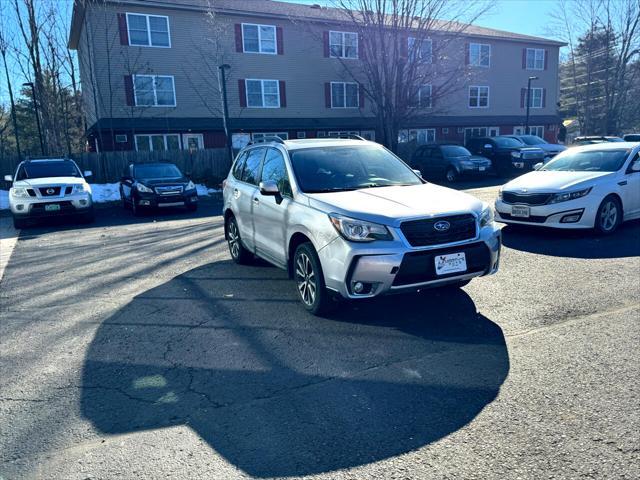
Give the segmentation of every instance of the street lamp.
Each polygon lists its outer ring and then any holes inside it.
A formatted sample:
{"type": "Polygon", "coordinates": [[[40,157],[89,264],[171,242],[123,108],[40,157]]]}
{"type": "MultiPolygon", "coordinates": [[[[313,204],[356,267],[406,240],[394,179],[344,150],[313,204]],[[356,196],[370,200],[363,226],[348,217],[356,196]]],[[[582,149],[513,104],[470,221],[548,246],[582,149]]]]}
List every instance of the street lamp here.
{"type": "Polygon", "coordinates": [[[540,78],[536,76],[530,76],[528,79],[527,94],[526,102],[527,100],[526,110],[525,133],[525,134],[529,135],[529,114],[531,102],[531,81],[533,80],[537,80],[540,78]]]}
{"type": "Polygon", "coordinates": [[[223,64],[218,67],[220,72],[220,79],[222,95],[223,105],[223,122],[226,140],[227,147],[229,155],[230,161],[233,161],[233,151],[231,141],[230,131],[229,124],[229,117],[227,96],[226,81],[225,71],[230,69],[232,67],[228,64],[223,64]]]}
{"type": "Polygon", "coordinates": [[[40,143],[41,151],[41,155],[45,156],[45,151],[43,138],[40,121],[36,95],[35,88],[33,82],[27,82],[22,85],[31,88],[36,120],[40,143]]]}

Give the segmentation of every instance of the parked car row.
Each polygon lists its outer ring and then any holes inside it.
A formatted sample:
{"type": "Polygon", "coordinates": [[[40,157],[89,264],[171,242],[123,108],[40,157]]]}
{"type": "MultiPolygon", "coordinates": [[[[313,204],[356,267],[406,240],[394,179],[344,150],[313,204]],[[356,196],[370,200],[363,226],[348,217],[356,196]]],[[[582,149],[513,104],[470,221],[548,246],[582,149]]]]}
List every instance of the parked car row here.
{"type": "MultiPolygon", "coordinates": [[[[91,187],[85,179],[93,174],[90,170],[82,172],[73,160],[65,159],[33,159],[20,162],[14,175],[5,175],[4,180],[13,183],[9,193],[9,203],[15,229],[24,228],[29,220],[48,217],[76,217],[86,223],[94,220],[94,210],[91,187]]],[[[188,211],[196,211],[198,204],[196,185],[173,164],[167,163],[129,164],[120,182],[120,195],[123,207],[131,209],[136,216],[156,208],[185,206],[188,211]]]]}
{"type": "MultiPolygon", "coordinates": [[[[640,143],[622,143],[582,147],[563,151],[545,165],[541,161],[534,170],[504,185],[493,207],[467,194],[425,182],[421,175],[381,146],[364,140],[318,139],[284,141],[276,138],[244,148],[237,157],[223,186],[225,234],[232,259],[238,263],[247,263],[255,255],[287,271],[296,282],[299,299],[308,311],[317,314],[333,306],[333,298],[357,299],[444,286],[460,287],[476,277],[496,273],[500,265],[501,232],[494,219],[494,207],[499,222],[562,228],[594,228],[605,235],[611,233],[625,220],[640,218],[640,143]]],[[[436,145],[421,148],[418,157],[440,174],[453,164],[476,173],[486,159],[475,157],[460,146],[436,145]]],[[[524,157],[510,154],[528,152],[527,147],[493,138],[496,148],[509,152],[512,162],[524,157]]]]}

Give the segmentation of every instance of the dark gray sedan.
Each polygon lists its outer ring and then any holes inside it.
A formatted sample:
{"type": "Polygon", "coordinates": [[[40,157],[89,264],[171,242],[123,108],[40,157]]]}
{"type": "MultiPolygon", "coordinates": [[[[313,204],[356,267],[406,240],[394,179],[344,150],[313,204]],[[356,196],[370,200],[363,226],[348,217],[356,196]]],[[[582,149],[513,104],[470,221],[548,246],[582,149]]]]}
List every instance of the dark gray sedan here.
{"type": "Polygon", "coordinates": [[[490,160],[484,157],[473,155],[463,146],[452,144],[432,144],[418,147],[411,157],[411,164],[412,168],[419,170],[424,178],[444,178],[449,182],[455,182],[460,176],[467,175],[487,175],[492,173],[492,164],[490,160]]]}

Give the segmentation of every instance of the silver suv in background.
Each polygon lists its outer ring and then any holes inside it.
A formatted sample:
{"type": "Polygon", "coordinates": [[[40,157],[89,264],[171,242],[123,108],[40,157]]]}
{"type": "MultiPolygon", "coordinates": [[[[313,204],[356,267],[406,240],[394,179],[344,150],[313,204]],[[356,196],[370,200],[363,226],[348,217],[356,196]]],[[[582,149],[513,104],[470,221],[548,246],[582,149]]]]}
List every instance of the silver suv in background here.
{"type": "Polygon", "coordinates": [[[14,176],[8,175],[4,177],[5,181],[13,182],[9,192],[9,204],[13,217],[14,227],[18,229],[24,227],[29,219],[56,216],[77,216],[83,221],[93,221],[94,215],[91,188],[84,178],[92,175],[91,171],[82,172],[74,161],[66,159],[35,159],[22,161],[18,166],[14,176]]]}
{"type": "Polygon", "coordinates": [[[474,277],[495,273],[498,268],[501,244],[500,229],[495,225],[491,206],[467,194],[428,183],[396,156],[378,144],[360,139],[314,139],[286,141],[275,139],[247,146],[239,153],[223,186],[225,234],[233,261],[246,263],[254,254],[287,271],[296,283],[298,295],[305,308],[316,315],[330,307],[334,295],[349,299],[360,299],[391,293],[448,285],[463,286],[474,277]]]}

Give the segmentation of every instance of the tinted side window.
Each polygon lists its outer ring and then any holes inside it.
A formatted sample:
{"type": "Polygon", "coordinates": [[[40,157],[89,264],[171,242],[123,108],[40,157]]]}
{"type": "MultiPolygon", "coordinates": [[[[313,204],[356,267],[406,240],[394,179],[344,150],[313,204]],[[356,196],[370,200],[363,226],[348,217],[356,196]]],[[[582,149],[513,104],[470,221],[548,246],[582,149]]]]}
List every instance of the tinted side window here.
{"type": "Polygon", "coordinates": [[[242,179],[242,173],[244,166],[244,164],[248,155],[247,151],[239,157],[237,159],[235,163],[233,168],[232,175],[237,179],[242,179]]]}
{"type": "Polygon", "coordinates": [[[292,192],[285,162],[281,152],[272,148],[268,148],[263,164],[262,175],[262,181],[275,181],[278,186],[280,193],[287,196],[292,196],[292,192]]]}
{"type": "Polygon", "coordinates": [[[248,154],[242,176],[242,181],[255,185],[258,185],[262,160],[265,152],[265,148],[257,148],[249,151],[248,154]]]}

